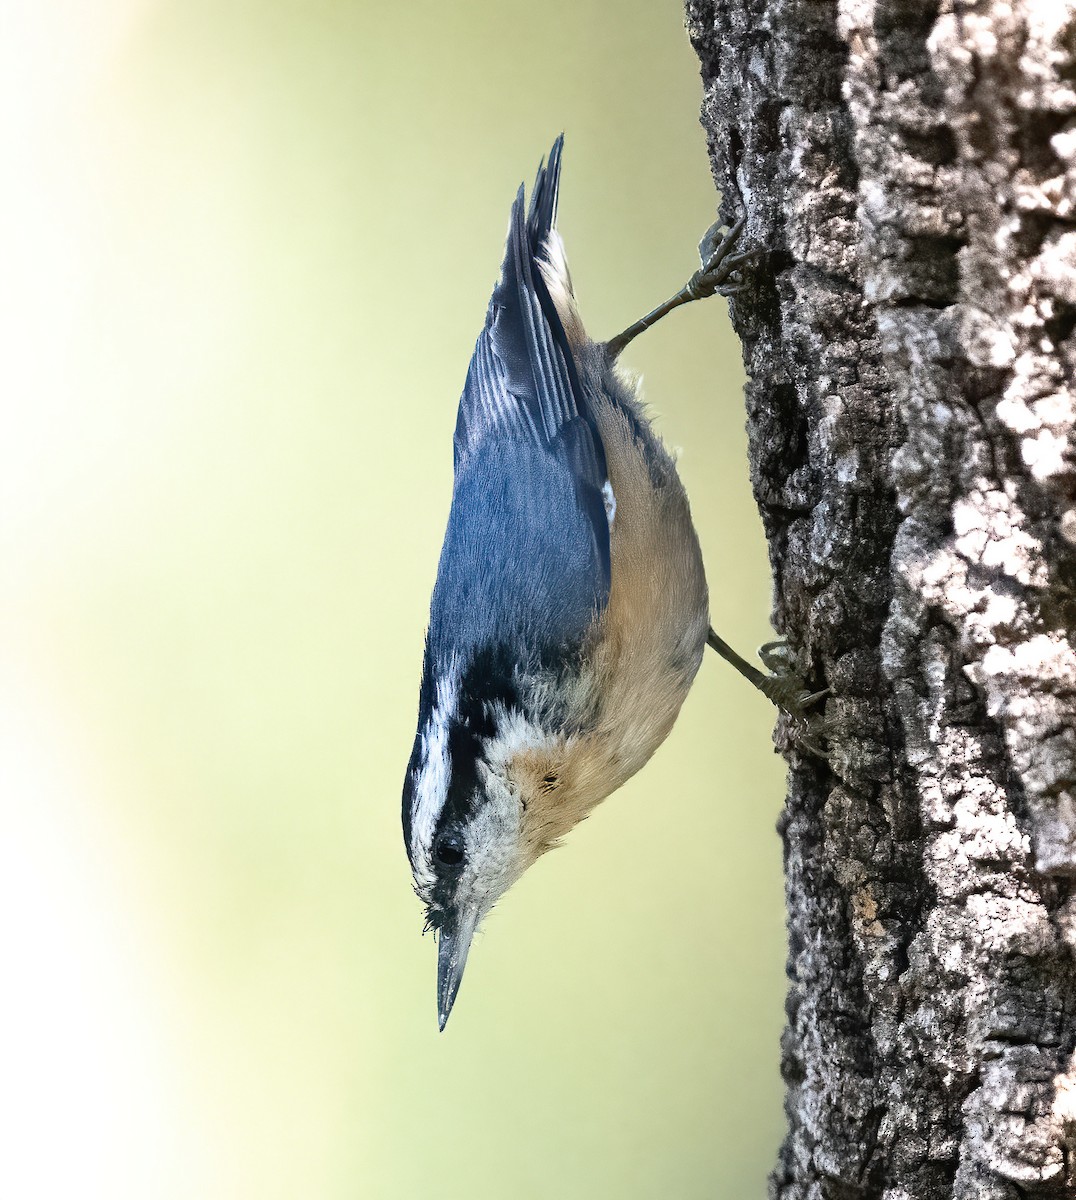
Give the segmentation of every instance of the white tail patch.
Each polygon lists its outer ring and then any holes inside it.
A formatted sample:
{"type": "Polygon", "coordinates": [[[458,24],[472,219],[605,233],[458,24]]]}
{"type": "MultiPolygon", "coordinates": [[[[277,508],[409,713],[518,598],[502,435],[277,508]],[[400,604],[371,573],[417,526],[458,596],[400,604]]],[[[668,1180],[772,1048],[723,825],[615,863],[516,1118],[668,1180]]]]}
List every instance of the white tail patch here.
{"type": "Polygon", "coordinates": [[[576,303],[562,239],[557,231],[553,229],[545,240],[538,264],[568,340],[573,347],[580,347],[586,340],[586,333],[576,303]]]}
{"type": "Polygon", "coordinates": [[[603,486],[602,491],[603,501],[610,530],[612,530],[616,511],[616,500],[611,483],[607,480],[603,486]]]}

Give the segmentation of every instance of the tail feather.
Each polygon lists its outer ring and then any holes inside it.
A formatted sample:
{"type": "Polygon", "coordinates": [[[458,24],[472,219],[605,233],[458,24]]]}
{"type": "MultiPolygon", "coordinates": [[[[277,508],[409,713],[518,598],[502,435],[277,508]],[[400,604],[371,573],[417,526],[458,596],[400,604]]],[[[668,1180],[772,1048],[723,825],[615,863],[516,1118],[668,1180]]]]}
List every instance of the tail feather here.
{"type": "Polygon", "coordinates": [[[489,434],[510,431],[550,444],[557,438],[562,427],[581,419],[593,442],[590,471],[600,491],[606,472],[603,446],[579,380],[573,341],[567,330],[579,328],[555,223],[563,142],[563,134],[554,143],[547,161],[540,165],[528,208],[524,209],[524,189],[520,187],[511,212],[505,255],[461,399],[456,434],[457,457],[466,454],[489,434]]]}
{"type": "Polygon", "coordinates": [[[540,255],[545,241],[555,227],[557,210],[563,141],[563,133],[556,138],[550,152],[548,162],[540,163],[532,192],[527,221],[527,231],[531,252],[536,257],[540,255]]]}
{"type": "Polygon", "coordinates": [[[539,167],[532,194],[527,227],[530,247],[566,338],[573,350],[577,350],[586,342],[586,333],[575,300],[573,287],[562,240],[556,228],[557,209],[563,140],[563,134],[556,139],[549,156],[548,165],[544,161],[539,167]]]}

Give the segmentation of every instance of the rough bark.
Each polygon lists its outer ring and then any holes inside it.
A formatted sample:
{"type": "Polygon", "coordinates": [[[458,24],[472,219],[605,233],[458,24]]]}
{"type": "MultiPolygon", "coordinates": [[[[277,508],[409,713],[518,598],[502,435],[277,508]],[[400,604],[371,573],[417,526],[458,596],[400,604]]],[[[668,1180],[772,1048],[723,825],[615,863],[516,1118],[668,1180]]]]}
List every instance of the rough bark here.
{"type": "Polygon", "coordinates": [[[1076,17],[1072,0],[950,0],[687,0],[688,28],[703,67],[703,120],[726,218],[746,212],[749,238],[765,251],[731,313],[745,350],[752,483],[770,542],[775,618],[813,687],[827,685],[828,762],[790,746],[789,794],[781,827],[786,857],[790,986],[782,1058],[788,1129],[770,1184],[773,1197],[1076,1197],[1076,401],[1076,17]]]}

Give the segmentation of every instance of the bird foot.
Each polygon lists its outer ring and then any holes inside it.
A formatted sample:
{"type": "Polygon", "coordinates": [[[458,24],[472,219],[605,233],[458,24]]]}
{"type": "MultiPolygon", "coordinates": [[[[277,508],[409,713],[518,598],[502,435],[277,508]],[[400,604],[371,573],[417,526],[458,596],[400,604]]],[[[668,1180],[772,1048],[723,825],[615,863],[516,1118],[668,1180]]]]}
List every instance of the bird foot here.
{"type": "Polygon", "coordinates": [[[807,711],[830,692],[829,688],[813,692],[807,689],[801,675],[795,670],[791,654],[783,640],[766,643],[758,651],[759,657],[771,675],[766,675],[742,658],[711,626],[708,631],[707,643],[712,648],[779,708],[791,718],[794,728],[793,739],[798,746],[825,760],[828,756],[818,740],[827,737],[827,726],[823,715],[807,711]]]}
{"type": "Polygon", "coordinates": [[[826,737],[826,723],[823,713],[809,711],[830,692],[829,687],[812,692],[805,686],[803,678],[794,668],[791,655],[784,639],[763,644],[757,654],[771,675],[758,681],[759,690],[794,722],[794,740],[798,746],[823,759],[829,756],[819,743],[826,737]]]}
{"type": "Polygon", "coordinates": [[[701,266],[690,278],[684,289],[691,299],[705,298],[717,294],[728,297],[743,290],[746,285],[738,268],[757,259],[762,251],[756,247],[733,254],[741,236],[746,218],[740,217],[727,231],[723,230],[720,219],[708,229],[699,246],[701,266]]]}

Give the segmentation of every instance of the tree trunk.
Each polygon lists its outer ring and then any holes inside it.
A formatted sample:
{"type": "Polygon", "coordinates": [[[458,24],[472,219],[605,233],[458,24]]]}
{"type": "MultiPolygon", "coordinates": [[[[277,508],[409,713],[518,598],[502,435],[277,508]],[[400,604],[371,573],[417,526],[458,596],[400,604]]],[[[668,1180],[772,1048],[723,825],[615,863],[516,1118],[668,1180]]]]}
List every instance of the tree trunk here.
{"type": "Polygon", "coordinates": [[[812,687],[831,686],[824,713],[828,762],[788,742],[789,792],[781,825],[786,861],[790,986],[782,1058],[789,1129],[770,1182],[775,1198],[1076,1197],[1076,402],[1076,16],[1072,2],[1035,0],[688,0],[688,28],[702,64],[705,126],[725,217],[748,214],[747,238],[764,250],[731,311],[745,350],[752,483],[766,529],[774,578],[774,618],[812,687]]]}

